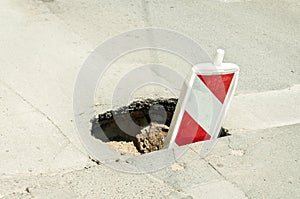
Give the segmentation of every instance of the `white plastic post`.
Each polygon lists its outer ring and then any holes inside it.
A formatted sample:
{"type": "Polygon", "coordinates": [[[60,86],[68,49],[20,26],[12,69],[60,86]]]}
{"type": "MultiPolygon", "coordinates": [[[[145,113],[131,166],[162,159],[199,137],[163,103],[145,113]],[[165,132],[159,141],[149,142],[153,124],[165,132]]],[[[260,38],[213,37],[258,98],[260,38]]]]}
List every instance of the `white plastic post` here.
{"type": "Polygon", "coordinates": [[[222,64],[225,52],[223,49],[217,49],[217,51],[214,58],[213,63],[215,66],[221,66],[222,64]]]}
{"type": "MultiPolygon", "coordinates": [[[[164,148],[171,148],[206,140],[215,140],[218,136],[231,100],[234,94],[237,84],[239,72],[239,67],[232,63],[223,63],[224,54],[224,50],[218,49],[216,52],[213,63],[200,63],[192,67],[191,72],[187,78],[185,83],[181,91],[175,111],[170,125],[169,132],[164,144],[164,148]]],[[[208,151],[210,150],[213,145],[209,144],[208,151]]]]}

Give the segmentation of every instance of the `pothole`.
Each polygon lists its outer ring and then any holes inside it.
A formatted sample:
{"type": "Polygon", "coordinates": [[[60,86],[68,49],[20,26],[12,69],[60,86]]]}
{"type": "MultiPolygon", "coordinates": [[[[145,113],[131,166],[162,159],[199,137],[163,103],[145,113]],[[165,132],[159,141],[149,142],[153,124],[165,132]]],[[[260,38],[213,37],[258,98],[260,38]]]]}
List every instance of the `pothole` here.
{"type": "MultiPolygon", "coordinates": [[[[92,130],[91,132],[92,136],[104,142],[122,155],[136,155],[148,153],[162,149],[164,144],[165,139],[168,133],[169,128],[177,103],[178,99],[174,98],[170,98],[164,99],[161,98],[157,99],[146,99],[133,101],[133,102],[126,106],[121,107],[115,110],[110,110],[98,115],[98,118],[92,121],[92,130]]],[[[219,137],[230,135],[227,130],[222,127],[220,131],[219,137]]]]}

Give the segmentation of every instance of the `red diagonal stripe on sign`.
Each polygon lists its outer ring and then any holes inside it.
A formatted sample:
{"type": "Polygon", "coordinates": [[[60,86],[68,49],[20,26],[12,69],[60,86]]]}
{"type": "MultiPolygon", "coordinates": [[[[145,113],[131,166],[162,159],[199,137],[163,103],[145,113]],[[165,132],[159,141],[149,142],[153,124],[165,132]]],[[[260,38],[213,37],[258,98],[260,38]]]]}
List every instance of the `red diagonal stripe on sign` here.
{"type": "Polygon", "coordinates": [[[234,75],[234,73],[230,73],[232,74],[218,75],[198,75],[198,76],[202,81],[215,96],[219,99],[221,103],[224,103],[225,98],[229,88],[234,75]]]}
{"type": "Polygon", "coordinates": [[[176,144],[180,146],[196,142],[210,139],[210,135],[196,122],[185,110],[177,135],[177,136],[175,140],[176,144]]]}

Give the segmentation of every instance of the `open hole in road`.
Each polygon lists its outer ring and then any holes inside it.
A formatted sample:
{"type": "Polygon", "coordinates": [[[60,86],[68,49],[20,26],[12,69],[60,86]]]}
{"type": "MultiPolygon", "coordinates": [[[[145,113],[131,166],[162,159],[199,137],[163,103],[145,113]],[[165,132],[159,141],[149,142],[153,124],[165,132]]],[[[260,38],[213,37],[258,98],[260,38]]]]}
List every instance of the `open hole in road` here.
{"type": "MultiPolygon", "coordinates": [[[[92,120],[92,128],[91,132],[92,136],[103,141],[122,155],[137,155],[156,151],[162,149],[166,137],[168,133],[169,128],[178,100],[175,98],[168,98],[166,99],[161,98],[157,99],[149,99],[137,100],[127,105],[114,110],[110,110],[98,115],[97,119],[92,120]]],[[[228,130],[222,127],[220,131],[219,137],[227,136],[229,135],[228,130]]]]}

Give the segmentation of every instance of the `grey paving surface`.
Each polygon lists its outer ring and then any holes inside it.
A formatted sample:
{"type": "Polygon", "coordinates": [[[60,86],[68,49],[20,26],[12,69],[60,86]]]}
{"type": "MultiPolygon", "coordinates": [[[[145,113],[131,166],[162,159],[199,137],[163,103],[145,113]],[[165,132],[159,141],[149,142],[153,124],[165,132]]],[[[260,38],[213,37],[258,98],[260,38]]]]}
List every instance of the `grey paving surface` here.
{"type": "MultiPolygon", "coordinates": [[[[299,131],[300,111],[298,102],[300,97],[299,38],[300,3],[296,0],[276,1],[240,1],[236,0],[212,1],[110,1],[22,0],[0,0],[0,7],[0,180],[0,198],[174,198],[300,198],[299,181],[299,131]],[[218,46],[226,50],[225,61],[237,63],[242,68],[237,95],[234,99],[225,124],[233,135],[220,139],[213,151],[205,159],[201,159],[198,154],[204,143],[192,145],[174,164],[155,172],[139,175],[119,172],[90,161],[78,138],[74,122],[72,106],[72,98],[75,81],[81,65],[90,53],[103,41],[124,31],[151,26],[172,29],[195,39],[211,56],[218,46]]],[[[110,108],[110,99],[114,86],[113,82],[137,65],[154,62],[170,66],[180,74],[184,74],[187,63],[175,56],[160,52],[154,55],[146,51],[126,56],[112,64],[108,75],[103,78],[95,97],[95,103],[100,106],[99,111],[110,108]],[[107,96],[103,97],[101,87],[104,85],[107,96]]],[[[150,90],[150,96],[157,95],[156,89],[150,90]]],[[[158,157],[153,154],[144,158],[158,157]]],[[[146,91],[140,91],[140,95],[144,95],[146,91]]],[[[165,92],[167,97],[173,94],[165,92]]],[[[125,163],[115,163],[120,166],[125,163]]]]}
{"type": "Polygon", "coordinates": [[[250,198],[297,198],[300,196],[299,187],[300,183],[299,166],[299,150],[297,150],[300,138],[298,133],[300,125],[298,124],[254,131],[249,131],[229,137],[225,140],[219,142],[213,154],[206,159],[227,179],[227,180],[236,185],[250,198]]]}
{"type": "Polygon", "coordinates": [[[128,1],[120,3],[115,1],[96,2],[80,0],[75,2],[71,1],[57,1],[47,4],[52,13],[67,24],[69,28],[85,39],[88,43],[93,45],[98,44],[108,37],[136,28],[151,26],[175,30],[188,36],[199,42],[210,56],[219,46],[227,50],[225,60],[238,64],[242,69],[239,92],[245,93],[286,88],[300,83],[299,72],[299,36],[300,27],[299,10],[299,4],[298,0],[278,1],[267,0],[261,1],[241,1],[237,0],[221,1],[166,1],[128,1]],[[87,9],[91,14],[86,14],[87,9]]]}
{"type": "Polygon", "coordinates": [[[249,131],[242,134],[233,134],[232,136],[220,139],[213,152],[206,159],[200,159],[198,152],[202,149],[202,144],[196,144],[192,145],[190,150],[183,155],[178,161],[171,166],[162,170],[148,174],[142,175],[134,175],[115,171],[103,165],[96,165],[91,163],[84,168],[68,172],[64,172],[30,175],[19,175],[13,178],[1,179],[2,195],[8,198],[13,196],[18,197],[29,197],[52,198],[56,197],[67,198],[76,196],[81,198],[110,197],[115,197],[119,198],[128,197],[138,198],[143,197],[167,198],[171,197],[178,198],[184,197],[205,198],[294,198],[299,197],[299,186],[300,182],[299,167],[299,151],[295,150],[300,140],[299,135],[294,133],[299,129],[299,125],[292,125],[266,130],[249,131]],[[26,190],[28,187],[29,193],[26,190]]]}

